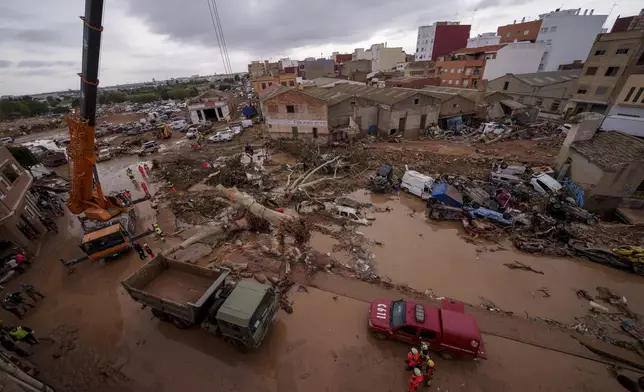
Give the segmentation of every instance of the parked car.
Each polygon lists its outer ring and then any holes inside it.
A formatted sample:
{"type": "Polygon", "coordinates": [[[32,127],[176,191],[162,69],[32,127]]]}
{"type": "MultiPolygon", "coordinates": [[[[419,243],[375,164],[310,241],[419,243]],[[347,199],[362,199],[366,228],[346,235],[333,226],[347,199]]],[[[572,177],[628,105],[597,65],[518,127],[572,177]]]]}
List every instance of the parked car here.
{"type": "Polygon", "coordinates": [[[194,128],[190,128],[186,133],[186,137],[189,139],[193,139],[197,137],[197,130],[194,128]]]}
{"type": "Polygon", "coordinates": [[[233,140],[234,134],[230,129],[226,129],[228,130],[217,132],[216,136],[217,135],[219,135],[219,141],[223,141],[224,142],[233,140]]]}
{"type": "Polygon", "coordinates": [[[148,141],[143,144],[140,151],[139,150],[139,155],[151,154],[152,153],[158,152],[159,148],[160,150],[160,145],[155,141],[148,141]]]}
{"type": "Polygon", "coordinates": [[[10,137],[4,137],[0,138],[0,144],[4,144],[13,143],[14,141],[14,139],[10,137]]]}
{"type": "Polygon", "coordinates": [[[446,299],[442,299],[440,308],[402,300],[394,301],[387,299],[375,299],[370,306],[368,320],[368,327],[377,339],[388,339],[399,340],[412,345],[418,345],[420,341],[426,342],[432,350],[437,351],[441,357],[447,360],[458,357],[487,359],[483,341],[475,317],[464,312],[464,304],[446,299]]]}
{"type": "Polygon", "coordinates": [[[400,186],[403,191],[408,192],[417,196],[424,200],[428,200],[431,196],[431,191],[435,180],[431,177],[423,174],[419,172],[412,170],[407,170],[402,177],[402,181],[400,186]]]}
{"type": "Polygon", "coordinates": [[[240,125],[234,125],[230,128],[234,135],[238,135],[242,133],[243,127],[240,125]]]}

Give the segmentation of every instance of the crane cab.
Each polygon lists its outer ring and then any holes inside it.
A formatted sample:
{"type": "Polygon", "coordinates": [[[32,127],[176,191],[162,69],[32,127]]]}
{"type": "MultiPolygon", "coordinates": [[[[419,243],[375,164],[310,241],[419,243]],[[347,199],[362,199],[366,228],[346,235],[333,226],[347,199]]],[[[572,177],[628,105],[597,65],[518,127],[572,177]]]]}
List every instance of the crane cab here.
{"type": "Polygon", "coordinates": [[[120,222],[110,226],[85,234],[82,239],[80,245],[81,250],[91,259],[96,260],[115,256],[129,249],[130,235],[120,222]]]}

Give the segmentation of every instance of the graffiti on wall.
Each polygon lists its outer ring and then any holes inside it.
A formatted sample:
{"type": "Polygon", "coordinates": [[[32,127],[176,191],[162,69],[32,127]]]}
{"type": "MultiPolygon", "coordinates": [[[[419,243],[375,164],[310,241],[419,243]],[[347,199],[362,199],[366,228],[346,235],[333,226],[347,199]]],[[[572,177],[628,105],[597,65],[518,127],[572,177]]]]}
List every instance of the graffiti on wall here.
{"type": "Polygon", "coordinates": [[[577,184],[573,180],[568,177],[564,178],[564,188],[569,195],[574,198],[578,205],[583,208],[584,206],[584,190],[577,184]]]}

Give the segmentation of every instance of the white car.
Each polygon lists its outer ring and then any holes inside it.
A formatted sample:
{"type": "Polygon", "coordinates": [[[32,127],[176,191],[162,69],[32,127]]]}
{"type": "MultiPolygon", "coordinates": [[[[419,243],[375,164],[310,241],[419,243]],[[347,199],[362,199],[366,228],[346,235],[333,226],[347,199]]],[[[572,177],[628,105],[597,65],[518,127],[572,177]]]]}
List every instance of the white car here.
{"type": "Polygon", "coordinates": [[[231,131],[235,134],[233,135],[238,135],[242,133],[243,127],[240,125],[235,125],[231,127],[231,131]]]}
{"type": "Polygon", "coordinates": [[[219,140],[224,142],[233,140],[234,134],[229,128],[228,130],[217,132],[216,136],[217,135],[219,135],[219,140]]]}
{"type": "Polygon", "coordinates": [[[195,129],[189,129],[186,133],[186,137],[189,139],[193,139],[197,137],[197,130],[195,129]]]}

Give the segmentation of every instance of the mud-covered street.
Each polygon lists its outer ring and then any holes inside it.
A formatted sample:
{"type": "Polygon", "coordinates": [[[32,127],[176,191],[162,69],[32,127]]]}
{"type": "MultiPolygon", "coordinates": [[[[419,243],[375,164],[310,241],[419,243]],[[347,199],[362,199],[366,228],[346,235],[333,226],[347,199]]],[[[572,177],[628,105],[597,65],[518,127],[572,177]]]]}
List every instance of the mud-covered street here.
{"type": "MultiPolygon", "coordinates": [[[[279,231],[275,227],[227,232],[177,251],[174,258],[208,268],[245,264],[241,278],[277,277],[288,257],[294,284],[287,295],[294,312],[280,311],[259,349],[241,354],[230,344],[196,326],[183,330],[162,322],[129,296],[120,283],[146,263],[133,250],[109,262],[80,262],[72,273],[59,262],[83,255],[78,245],[83,232],[77,219],[67,212],[59,221],[60,235],[46,239],[33,267],[19,279],[36,285],[47,297],[21,321],[36,330],[42,344],[29,349],[34,354],[28,359],[39,368],[42,379],[62,391],[175,391],[179,390],[262,391],[403,391],[410,378],[403,361],[409,348],[406,343],[376,340],[367,329],[369,303],[376,298],[411,298],[436,307],[443,296],[465,303],[480,325],[489,359],[448,361],[436,356],[437,372],[432,389],[448,391],[610,391],[620,388],[608,369],[613,362],[589,351],[570,337],[573,327],[589,314],[589,300],[577,296],[580,289],[595,296],[597,287],[607,287],[627,299],[631,312],[644,313],[640,276],[576,258],[533,255],[516,250],[508,236],[471,237],[459,221],[435,221],[427,217],[425,200],[403,192],[373,193],[367,188],[369,177],[380,162],[366,160],[361,154],[405,160],[404,153],[426,157],[414,169],[451,167],[477,176],[496,155],[514,151],[516,160],[531,159],[537,164],[553,157],[554,150],[531,153],[539,145],[521,140],[485,147],[437,141],[405,145],[375,144],[357,152],[338,152],[347,156],[346,173],[326,172],[327,182],[307,189],[308,198],[296,190],[290,196],[284,191],[299,175],[297,165],[307,155],[261,140],[256,128],[227,145],[207,145],[200,151],[191,151],[189,142],[179,134],[163,142],[160,152],[148,156],[124,155],[96,164],[104,191],[130,190],[134,200],[145,196],[140,184],[146,182],[158,209],[148,201],[135,205],[138,233],[158,222],[165,235],[164,239],[152,236],[145,239],[154,252],[175,252],[182,242],[227,216],[224,212],[233,205],[216,192],[215,185],[236,186],[257,198],[276,199],[286,215],[303,215],[311,239],[293,255],[288,251],[297,248],[297,233],[288,230],[280,252],[274,248],[279,231]],[[371,225],[347,224],[317,207],[305,213],[308,200],[319,206],[340,195],[366,206],[371,225]],[[239,156],[246,140],[256,149],[252,160],[239,156]],[[530,267],[540,273],[507,268],[514,261],[530,267]],[[151,174],[141,177],[137,165],[151,165],[151,174]],[[135,183],[126,176],[126,168],[134,169],[135,183]]],[[[54,169],[62,177],[67,177],[67,165],[54,169]]],[[[2,320],[14,324],[19,321],[7,313],[2,320]]],[[[6,289],[16,290],[20,281],[13,280],[6,289]]],[[[626,369],[633,378],[641,376],[626,369]]]]}

